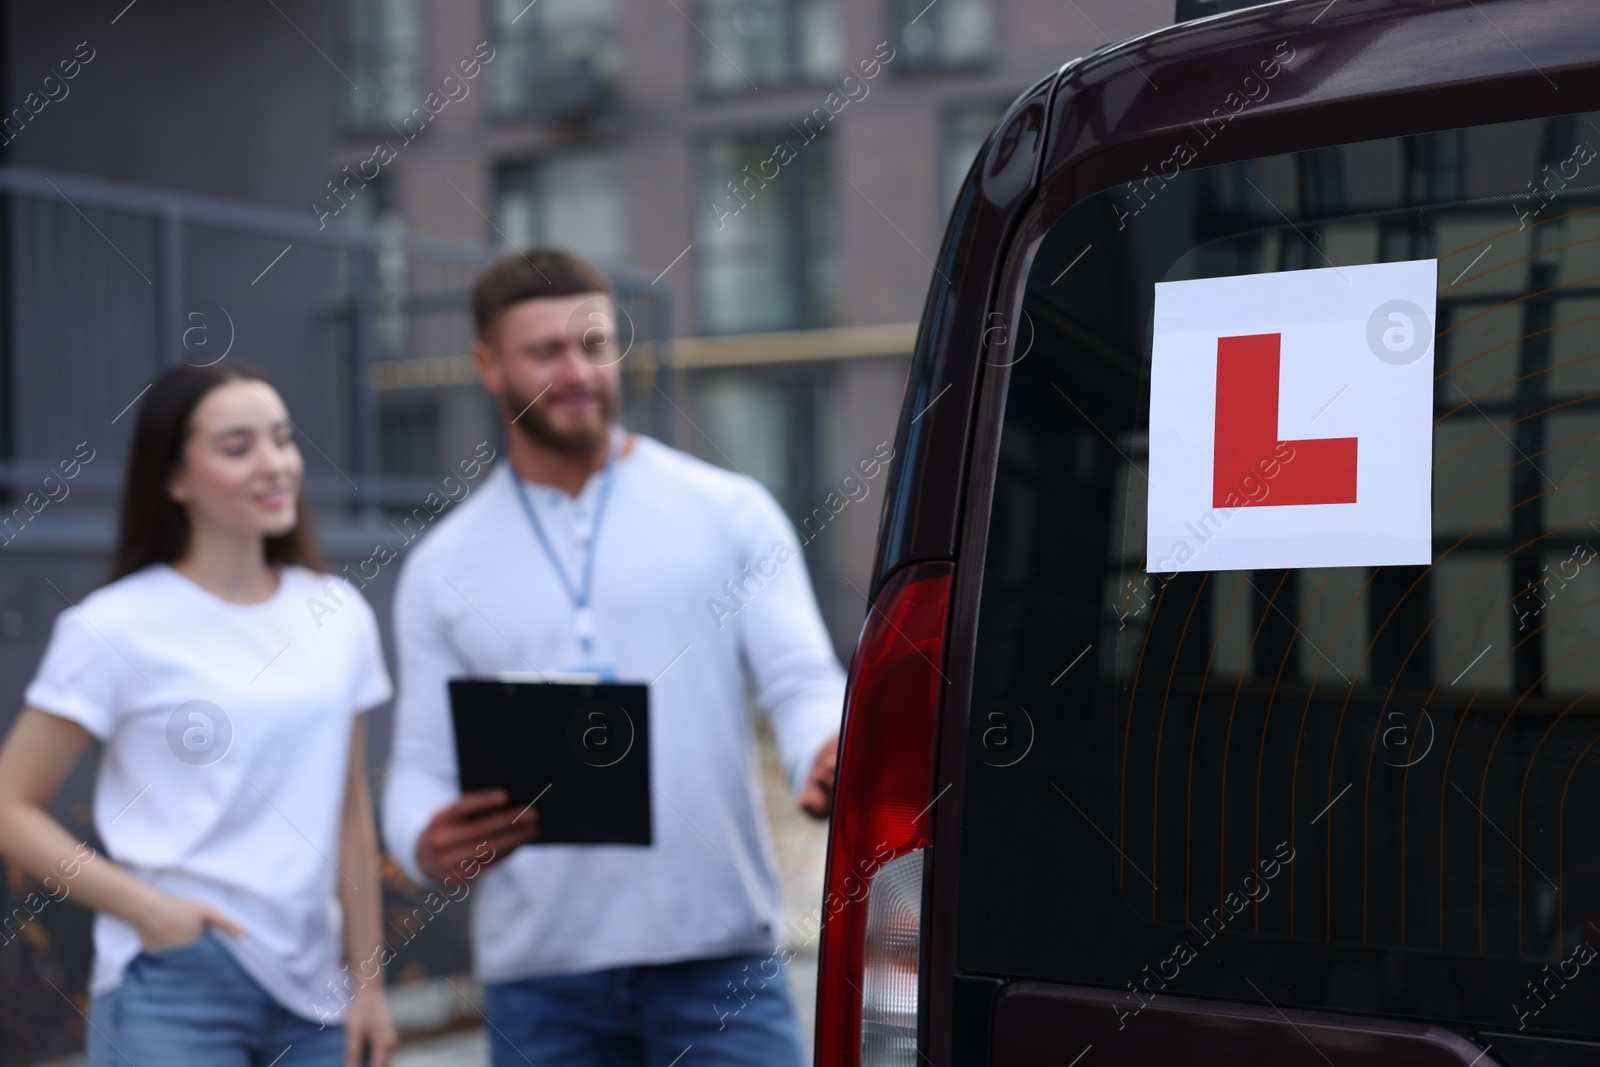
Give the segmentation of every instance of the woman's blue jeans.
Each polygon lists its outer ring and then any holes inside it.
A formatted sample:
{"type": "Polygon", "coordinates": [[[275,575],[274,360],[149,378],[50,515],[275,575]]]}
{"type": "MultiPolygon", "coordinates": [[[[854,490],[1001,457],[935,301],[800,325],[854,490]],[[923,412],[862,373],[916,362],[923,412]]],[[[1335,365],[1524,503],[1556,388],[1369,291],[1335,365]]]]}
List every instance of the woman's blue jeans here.
{"type": "Polygon", "coordinates": [[[319,1025],[283,1008],[245,973],[218,939],[209,932],[197,940],[171,949],[142,952],[129,963],[119,987],[92,998],[86,1038],[88,1067],[276,1067],[343,1067],[345,1036],[343,1025],[319,1025]]]}

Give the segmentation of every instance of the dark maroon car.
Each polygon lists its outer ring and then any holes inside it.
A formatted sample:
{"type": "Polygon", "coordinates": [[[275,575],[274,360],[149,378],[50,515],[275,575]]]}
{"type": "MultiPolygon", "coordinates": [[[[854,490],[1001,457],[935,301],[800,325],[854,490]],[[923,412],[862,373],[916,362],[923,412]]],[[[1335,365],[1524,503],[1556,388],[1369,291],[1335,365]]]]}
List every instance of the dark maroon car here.
{"type": "MultiPolygon", "coordinates": [[[[929,290],[896,441],[869,611],[852,669],[831,842],[816,1059],[823,1066],[1600,1065],[1600,11],[1592,0],[1288,0],[1204,17],[1069,62],[1014,103],[974,165],[956,205],[929,290]],[[1194,545],[1156,543],[1175,464],[1212,472],[1212,439],[1182,436],[1184,393],[1158,360],[1171,331],[1158,292],[1221,293],[1212,309],[1312,280],[1336,294],[1380,265],[1421,264],[1430,291],[1409,321],[1373,307],[1372,351],[1418,334],[1421,448],[1373,445],[1385,437],[1390,399],[1333,393],[1322,413],[1287,399],[1327,369],[1285,354],[1280,444],[1348,465],[1348,480],[1310,493],[1223,504],[1191,525],[1194,545]],[[1405,506],[1344,531],[1357,547],[1344,558],[1268,533],[1254,549],[1203,552],[1274,509],[1314,528],[1406,469],[1421,470],[1405,506]]],[[[1225,418],[1220,354],[1215,399],[1195,389],[1196,426],[1225,418]]],[[[1282,301],[1287,324],[1318,301],[1282,301]]]]}

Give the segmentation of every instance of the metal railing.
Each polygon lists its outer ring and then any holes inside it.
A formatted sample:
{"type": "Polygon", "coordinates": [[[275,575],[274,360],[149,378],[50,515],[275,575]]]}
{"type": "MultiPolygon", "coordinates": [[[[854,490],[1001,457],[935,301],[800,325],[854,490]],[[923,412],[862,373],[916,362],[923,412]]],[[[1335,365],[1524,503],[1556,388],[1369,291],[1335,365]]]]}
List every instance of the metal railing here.
{"type": "MultiPolygon", "coordinates": [[[[385,364],[465,356],[473,338],[468,294],[478,273],[500,253],[495,249],[316,220],[308,214],[16,166],[0,166],[0,521],[83,443],[94,452],[48,521],[28,536],[32,547],[107,547],[137,400],[159,371],[182,360],[199,365],[227,358],[249,361],[269,374],[288,404],[307,461],[306,491],[331,542],[347,527],[371,527],[386,506],[411,506],[436,486],[437,475],[412,463],[404,470],[385,454],[385,364]]],[[[624,271],[611,272],[636,356],[625,368],[624,408],[629,422],[650,433],[665,406],[654,388],[670,320],[666,294],[624,271]]],[[[416,383],[424,389],[448,388],[450,383],[416,383]]],[[[452,465],[438,457],[439,475],[452,465]]]]}

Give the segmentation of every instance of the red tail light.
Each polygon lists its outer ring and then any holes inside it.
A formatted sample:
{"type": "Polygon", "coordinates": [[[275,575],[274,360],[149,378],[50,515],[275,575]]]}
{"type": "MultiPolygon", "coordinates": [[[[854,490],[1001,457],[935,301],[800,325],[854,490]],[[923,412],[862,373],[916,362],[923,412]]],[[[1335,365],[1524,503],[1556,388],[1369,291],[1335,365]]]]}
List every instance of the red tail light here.
{"type": "Polygon", "coordinates": [[[953,564],[943,562],[912,565],[896,573],[884,586],[870,610],[850,670],[825,885],[819,979],[816,1067],[859,1067],[868,887],[874,874],[889,861],[927,845],[938,712],[945,682],[942,655],[953,564]]]}

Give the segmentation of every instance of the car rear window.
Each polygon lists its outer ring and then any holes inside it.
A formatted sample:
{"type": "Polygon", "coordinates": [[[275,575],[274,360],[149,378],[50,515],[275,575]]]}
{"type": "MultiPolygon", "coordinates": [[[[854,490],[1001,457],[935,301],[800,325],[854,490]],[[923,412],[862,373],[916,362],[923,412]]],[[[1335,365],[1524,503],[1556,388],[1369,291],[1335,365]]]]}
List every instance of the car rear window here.
{"type": "Polygon", "coordinates": [[[1563,991],[1600,948],[1600,352],[1600,124],[1593,115],[1566,116],[1344,145],[1208,168],[1205,153],[1226,127],[1183,134],[1189,150],[1151,161],[1151,179],[1088,197],[1055,222],[1035,254],[1009,353],[984,373],[1008,378],[979,609],[959,893],[958,965],[973,971],[1124,989],[1196,994],[1553,1033],[1600,1035],[1588,993],[1563,991]],[[1432,564],[1154,573],[1145,552],[1152,336],[1155,283],[1438,258],[1432,440],[1432,564]]]}

